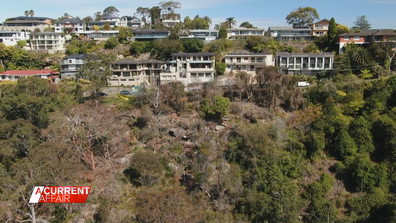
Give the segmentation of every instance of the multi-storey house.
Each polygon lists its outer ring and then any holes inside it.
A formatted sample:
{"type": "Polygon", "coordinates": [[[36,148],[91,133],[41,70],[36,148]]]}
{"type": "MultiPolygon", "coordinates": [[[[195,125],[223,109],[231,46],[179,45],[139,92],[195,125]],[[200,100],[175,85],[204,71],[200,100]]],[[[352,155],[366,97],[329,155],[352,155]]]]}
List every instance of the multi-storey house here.
{"type": "Polygon", "coordinates": [[[45,17],[36,17],[18,16],[20,17],[15,17],[7,19],[8,20],[3,23],[2,29],[4,30],[11,31],[24,31],[33,32],[37,27],[40,31],[44,31],[44,29],[51,26],[51,21],[52,19],[45,17]]]}
{"type": "Polygon", "coordinates": [[[85,58],[89,55],[85,54],[74,54],[63,58],[60,64],[61,66],[61,79],[75,79],[79,69],[83,66],[84,62],[84,58],[85,58]]]}
{"type": "Polygon", "coordinates": [[[23,32],[13,31],[4,31],[0,30],[0,43],[4,43],[7,46],[13,46],[17,45],[17,42],[23,40],[29,40],[30,38],[30,34],[31,33],[22,31],[23,32]]]}
{"type": "Polygon", "coordinates": [[[315,39],[312,35],[311,28],[307,26],[271,26],[270,28],[269,26],[267,33],[265,34],[269,37],[273,37],[275,40],[282,41],[309,41],[315,39]]]}
{"type": "Polygon", "coordinates": [[[162,14],[162,21],[161,21],[163,25],[167,27],[171,27],[181,22],[181,15],[179,14],[172,13],[174,14],[162,14]]]}
{"type": "Polygon", "coordinates": [[[187,32],[183,33],[178,37],[181,39],[197,39],[201,40],[205,43],[209,43],[219,38],[219,30],[188,30],[187,32]]]}
{"type": "Polygon", "coordinates": [[[170,33],[170,31],[168,30],[156,29],[138,29],[140,30],[135,30],[133,31],[134,37],[131,38],[131,41],[151,41],[161,39],[167,37],[170,33]]]}
{"type": "Polygon", "coordinates": [[[297,75],[301,74],[310,76],[314,76],[322,71],[326,71],[333,70],[334,55],[330,52],[318,53],[299,53],[278,52],[276,55],[276,65],[284,74],[297,75]]]}
{"type": "Polygon", "coordinates": [[[87,26],[87,30],[92,30],[92,26],[97,26],[101,29],[103,28],[106,23],[108,23],[110,26],[110,28],[114,28],[116,26],[120,26],[120,21],[121,21],[119,17],[101,17],[100,21],[95,21],[89,22],[87,26]]]}
{"type": "Polygon", "coordinates": [[[274,58],[272,54],[264,53],[228,53],[225,57],[226,69],[226,73],[235,72],[245,72],[254,76],[259,71],[266,66],[275,66],[275,62],[274,58]]]}
{"type": "Polygon", "coordinates": [[[137,29],[137,28],[141,28],[143,25],[143,21],[134,17],[128,16],[122,16],[120,20],[120,26],[123,27],[129,27],[137,29]]]}
{"type": "Polygon", "coordinates": [[[109,81],[109,85],[114,86],[140,86],[141,84],[148,85],[159,85],[159,79],[162,68],[163,61],[150,59],[146,60],[138,60],[124,59],[126,60],[117,61],[113,63],[112,67],[113,71],[113,75],[111,76],[109,81]]]}
{"type": "Polygon", "coordinates": [[[265,29],[263,28],[245,28],[241,27],[239,28],[235,28],[227,29],[227,39],[235,40],[236,39],[247,39],[248,37],[255,36],[260,37],[264,37],[265,31],[265,29]]]}
{"type": "Polygon", "coordinates": [[[84,22],[81,20],[77,18],[66,18],[55,23],[54,31],[60,33],[76,33],[84,31],[84,25],[83,27],[84,22]]]}
{"type": "Polygon", "coordinates": [[[64,49],[65,39],[65,34],[63,33],[51,32],[40,32],[38,33],[31,33],[30,38],[30,44],[31,50],[44,51],[48,51],[49,53],[64,52],[65,48],[64,49]]]}
{"type": "Polygon", "coordinates": [[[186,86],[190,85],[188,84],[209,82],[214,79],[215,71],[215,53],[175,53],[171,55],[171,61],[167,62],[165,70],[160,75],[161,84],[167,83],[175,81],[180,81],[186,86]]]}

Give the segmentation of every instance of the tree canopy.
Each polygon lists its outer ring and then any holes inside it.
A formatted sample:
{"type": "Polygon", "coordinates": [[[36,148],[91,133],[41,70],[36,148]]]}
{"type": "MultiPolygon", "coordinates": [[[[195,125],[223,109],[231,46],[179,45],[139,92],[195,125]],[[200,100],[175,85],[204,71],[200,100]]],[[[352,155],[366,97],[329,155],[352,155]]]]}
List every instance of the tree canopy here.
{"type": "Polygon", "coordinates": [[[314,22],[316,20],[320,19],[319,16],[319,15],[316,9],[311,7],[300,7],[294,11],[291,12],[286,18],[287,23],[294,26],[311,26],[314,22]]]}
{"type": "Polygon", "coordinates": [[[368,20],[367,21],[366,15],[360,15],[360,17],[359,15],[354,23],[356,25],[352,27],[352,29],[356,29],[363,30],[371,29],[371,25],[368,20]]]}

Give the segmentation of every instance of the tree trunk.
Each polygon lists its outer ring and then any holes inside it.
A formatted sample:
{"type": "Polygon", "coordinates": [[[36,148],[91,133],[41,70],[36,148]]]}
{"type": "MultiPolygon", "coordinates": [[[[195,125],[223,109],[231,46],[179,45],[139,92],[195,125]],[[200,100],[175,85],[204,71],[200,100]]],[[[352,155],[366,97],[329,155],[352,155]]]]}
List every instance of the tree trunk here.
{"type": "Polygon", "coordinates": [[[92,170],[95,171],[95,166],[94,155],[93,150],[91,147],[89,150],[91,154],[91,158],[92,170]]]}

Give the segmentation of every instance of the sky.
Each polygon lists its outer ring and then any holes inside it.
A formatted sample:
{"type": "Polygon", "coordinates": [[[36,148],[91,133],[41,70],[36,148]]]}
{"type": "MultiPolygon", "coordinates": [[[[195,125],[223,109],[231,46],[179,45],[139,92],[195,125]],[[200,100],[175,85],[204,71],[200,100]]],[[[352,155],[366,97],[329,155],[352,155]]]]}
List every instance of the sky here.
{"type": "MultiPolygon", "coordinates": [[[[181,8],[176,10],[175,13],[180,13],[183,20],[186,15],[193,19],[197,15],[202,16],[209,16],[212,20],[211,29],[216,24],[224,21],[229,17],[234,17],[238,27],[241,22],[247,21],[259,28],[263,28],[268,29],[269,26],[283,26],[287,25],[285,18],[290,12],[295,10],[299,7],[312,7],[316,9],[321,19],[329,19],[334,16],[337,24],[345,25],[352,27],[358,15],[364,15],[371,24],[373,29],[396,29],[396,20],[395,16],[396,8],[396,0],[384,0],[380,1],[374,0],[178,0],[181,4],[181,8]]],[[[150,7],[157,6],[162,0],[146,0],[142,1],[126,0],[27,0],[0,0],[1,4],[0,13],[0,23],[10,17],[23,16],[25,10],[34,10],[35,16],[46,17],[57,19],[66,13],[75,17],[78,16],[81,18],[88,16],[93,16],[95,12],[101,11],[109,6],[114,6],[120,11],[119,16],[129,15],[131,16],[136,12],[136,8],[140,6],[145,7],[150,7]]]]}

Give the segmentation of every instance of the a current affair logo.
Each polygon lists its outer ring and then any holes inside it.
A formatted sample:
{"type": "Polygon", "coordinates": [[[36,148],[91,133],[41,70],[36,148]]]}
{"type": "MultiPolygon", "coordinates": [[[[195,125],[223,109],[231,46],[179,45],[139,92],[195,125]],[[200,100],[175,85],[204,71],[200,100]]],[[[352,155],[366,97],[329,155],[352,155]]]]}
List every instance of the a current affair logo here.
{"type": "Polygon", "coordinates": [[[91,188],[90,186],[36,186],[33,190],[32,194],[30,198],[29,203],[85,203],[90,192],[91,188]]]}

